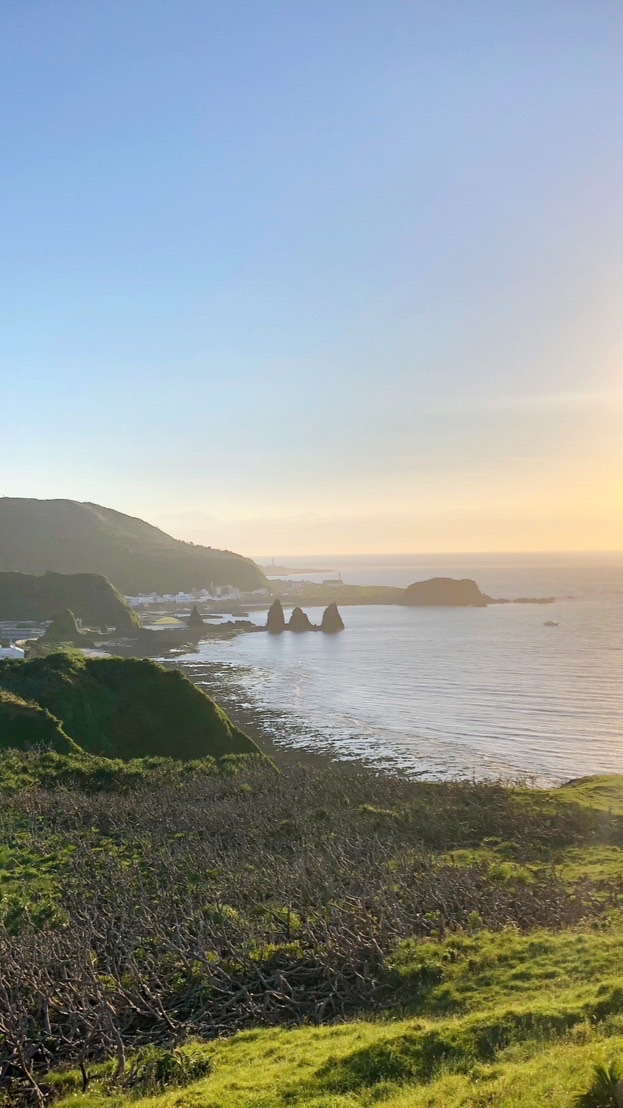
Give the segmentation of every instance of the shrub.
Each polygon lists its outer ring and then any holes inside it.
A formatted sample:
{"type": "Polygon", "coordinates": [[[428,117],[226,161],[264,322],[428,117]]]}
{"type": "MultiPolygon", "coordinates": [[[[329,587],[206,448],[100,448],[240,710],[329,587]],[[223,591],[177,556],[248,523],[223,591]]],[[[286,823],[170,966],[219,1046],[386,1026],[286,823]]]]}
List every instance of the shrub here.
{"type": "Polygon", "coordinates": [[[623,1108],[623,1069],[616,1062],[607,1064],[598,1064],[594,1067],[591,1084],[587,1091],[578,1095],[574,1101],[575,1108],[623,1108]]]}
{"type": "Polygon", "coordinates": [[[151,1044],[137,1050],[131,1060],[130,1066],[123,1075],[120,1083],[122,1087],[144,1095],[160,1092],[169,1087],[185,1085],[209,1073],[211,1068],[211,1062],[205,1051],[193,1053],[169,1050],[151,1044]]]}

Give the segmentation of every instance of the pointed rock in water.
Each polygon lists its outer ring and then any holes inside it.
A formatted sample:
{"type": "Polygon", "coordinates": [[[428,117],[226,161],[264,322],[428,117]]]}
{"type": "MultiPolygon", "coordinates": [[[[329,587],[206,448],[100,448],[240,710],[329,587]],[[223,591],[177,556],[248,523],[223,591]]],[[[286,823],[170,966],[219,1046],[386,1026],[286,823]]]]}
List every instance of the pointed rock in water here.
{"type": "Polygon", "coordinates": [[[71,610],[67,609],[53,617],[52,621],[42,636],[43,640],[50,642],[78,643],[85,637],[79,630],[74,614],[71,610]]]}
{"type": "Polygon", "coordinates": [[[321,630],[328,633],[335,633],[344,629],[344,623],[338,609],[337,605],[334,601],[326,609],[323,614],[321,625],[321,630]]]}
{"type": "Polygon", "coordinates": [[[199,629],[205,626],[204,620],[202,618],[196,605],[194,605],[190,614],[187,626],[192,629],[199,629]]]}
{"type": "Polygon", "coordinates": [[[285,630],[286,626],[285,616],[283,610],[282,604],[280,600],[276,599],[271,606],[268,613],[266,628],[269,632],[275,633],[279,633],[285,630]]]}
{"type": "Polygon", "coordinates": [[[301,632],[315,629],[306,613],[299,607],[295,607],[292,612],[288,626],[289,629],[296,632],[301,632]]]}

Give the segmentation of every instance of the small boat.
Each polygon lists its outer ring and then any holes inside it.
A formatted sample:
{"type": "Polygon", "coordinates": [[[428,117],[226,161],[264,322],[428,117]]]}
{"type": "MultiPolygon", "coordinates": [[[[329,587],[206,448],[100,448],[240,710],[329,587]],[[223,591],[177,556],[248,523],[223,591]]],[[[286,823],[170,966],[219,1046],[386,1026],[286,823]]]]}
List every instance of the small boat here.
{"type": "Polygon", "coordinates": [[[544,626],[549,627],[555,627],[559,626],[559,622],[552,620],[548,620],[544,622],[544,626]]]}

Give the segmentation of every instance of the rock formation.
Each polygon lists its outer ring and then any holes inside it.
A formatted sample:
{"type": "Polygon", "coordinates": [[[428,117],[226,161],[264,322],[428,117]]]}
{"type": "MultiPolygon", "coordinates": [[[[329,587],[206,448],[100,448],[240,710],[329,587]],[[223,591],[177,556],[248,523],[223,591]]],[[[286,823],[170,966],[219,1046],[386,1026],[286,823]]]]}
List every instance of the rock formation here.
{"type": "Polygon", "coordinates": [[[300,607],[295,607],[292,611],[288,625],[288,629],[295,632],[302,632],[316,629],[312,624],[307,615],[300,607]]]}
{"type": "Polygon", "coordinates": [[[336,633],[344,629],[344,624],[338,609],[337,605],[334,601],[324,611],[321,623],[321,630],[328,633],[336,633]]]}
{"type": "Polygon", "coordinates": [[[205,627],[205,623],[200,614],[196,604],[194,605],[190,614],[187,624],[188,628],[194,630],[200,630],[205,627]]]}
{"type": "Polygon", "coordinates": [[[455,579],[443,577],[439,577],[419,582],[413,583],[404,590],[402,604],[413,606],[464,606],[485,607],[489,601],[472,579],[455,579]]]}
{"type": "Polygon", "coordinates": [[[268,612],[266,628],[270,633],[280,633],[286,629],[286,621],[281,600],[275,599],[268,612]]]}
{"type": "Polygon", "coordinates": [[[42,637],[42,640],[53,643],[70,643],[80,645],[85,645],[85,639],[87,636],[79,630],[74,614],[71,610],[67,609],[53,617],[52,621],[47,628],[42,637]]]}

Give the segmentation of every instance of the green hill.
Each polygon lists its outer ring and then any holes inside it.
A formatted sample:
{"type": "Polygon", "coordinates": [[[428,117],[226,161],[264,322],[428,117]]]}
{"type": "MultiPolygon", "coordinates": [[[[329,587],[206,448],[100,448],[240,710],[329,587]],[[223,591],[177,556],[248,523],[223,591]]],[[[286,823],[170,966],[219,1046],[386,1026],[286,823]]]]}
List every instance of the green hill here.
{"type": "Polygon", "coordinates": [[[0,689],[0,749],[8,747],[19,749],[31,749],[35,747],[48,747],[61,753],[70,753],[76,749],[65,734],[59,720],[43,707],[0,689]]]}
{"type": "Polygon", "coordinates": [[[0,690],[5,690],[0,709],[0,747],[31,747],[45,743],[62,754],[74,748],[69,740],[88,753],[126,759],[153,756],[165,756],[184,760],[210,756],[218,758],[228,754],[259,753],[255,743],[235,726],[213,700],[198,689],[178,671],[165,669],[152,661],[114,658],[87,658],[59,651],[44,658],[0,662],[0,690]]]}
{"type": "Polygon", "coordinates": [[[114,627],[122,631],[130,631],[141,623],[119,594],[103,576],[89,573],[72,574],[48,573],[38,576],[14,572],[0,572],[0,620],[32,620],[41,621],[51,619],[68,608],[87,625],[93,627],[114,627]]]}
{"type": "Polygon", "coordinates": [[[98,505],[67,500],[42,500],[5,497],[0,499],[0,571],[17,571],[29,574],[42,574],[50,570],[63,574],[86,573],[105,575],[121,592],[131,595],[143,592],[170,592],[227,584],[246,590],[264,587],[267,580],[254,562],[235,553],[182,542],[140,519],[98,505]]]}

